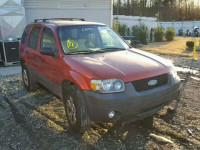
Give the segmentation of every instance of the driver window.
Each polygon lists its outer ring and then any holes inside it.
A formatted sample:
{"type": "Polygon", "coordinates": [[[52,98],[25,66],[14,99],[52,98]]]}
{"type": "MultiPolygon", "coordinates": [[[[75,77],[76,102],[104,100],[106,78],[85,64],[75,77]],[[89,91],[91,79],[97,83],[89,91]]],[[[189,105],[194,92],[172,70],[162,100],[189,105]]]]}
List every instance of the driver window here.
{"type": "Polygon", "coordinates": [[[49,47],[53,48],[54,51],[57,52],[56,47],[56,45],[53,32],[52,30],[48,28],[44,28],[43,30],[41,44],[41,48],[44,47],[49,47]]]}

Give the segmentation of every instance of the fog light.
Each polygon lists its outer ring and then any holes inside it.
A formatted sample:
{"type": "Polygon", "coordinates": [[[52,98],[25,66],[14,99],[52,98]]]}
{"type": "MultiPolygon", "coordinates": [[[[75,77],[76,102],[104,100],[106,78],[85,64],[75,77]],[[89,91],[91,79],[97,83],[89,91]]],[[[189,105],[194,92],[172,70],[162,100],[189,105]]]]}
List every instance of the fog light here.
{"type": "Polygon", "coordinates": [[[115,112],[113,111],[111,111],[108,115],[109,118],[111,119],[115,116],[115,112]]]}

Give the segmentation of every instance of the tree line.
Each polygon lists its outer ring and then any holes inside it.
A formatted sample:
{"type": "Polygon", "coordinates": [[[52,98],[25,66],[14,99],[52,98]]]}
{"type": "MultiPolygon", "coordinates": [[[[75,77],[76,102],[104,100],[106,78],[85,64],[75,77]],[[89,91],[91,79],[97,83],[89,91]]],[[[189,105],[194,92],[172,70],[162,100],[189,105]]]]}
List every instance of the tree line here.
{"type": "Polygon", "coordinates": [[[195,21],[200,20],[200,0],[114,0],[114,15],[120,15],[137,16],[156,17],[157,17],[159,21],[195,21]]]}

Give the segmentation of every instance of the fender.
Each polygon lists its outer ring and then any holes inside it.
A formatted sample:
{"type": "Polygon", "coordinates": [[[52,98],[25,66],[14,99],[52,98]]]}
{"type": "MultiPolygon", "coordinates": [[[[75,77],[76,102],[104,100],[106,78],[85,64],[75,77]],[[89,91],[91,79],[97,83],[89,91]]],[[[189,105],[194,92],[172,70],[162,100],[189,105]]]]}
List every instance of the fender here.
{"type": "Polygon", "coordinates": [[[80,73],[73,71],[69,71],[69,74],[71,78],[73,83],[77,86],[78,86],[79,89],[84,90],[90,90],[91,89],[90,86],[90,78],[89,80],[86,76],[85,79],[80,73]]]}
{"type": "Polygon", "coordinates": [[[25,52],[23,52],[20,58],[21,65],[23,63],[24,63],[29,66],[29,59],[27,59],[27,56],[23,53],[25,52]]]}

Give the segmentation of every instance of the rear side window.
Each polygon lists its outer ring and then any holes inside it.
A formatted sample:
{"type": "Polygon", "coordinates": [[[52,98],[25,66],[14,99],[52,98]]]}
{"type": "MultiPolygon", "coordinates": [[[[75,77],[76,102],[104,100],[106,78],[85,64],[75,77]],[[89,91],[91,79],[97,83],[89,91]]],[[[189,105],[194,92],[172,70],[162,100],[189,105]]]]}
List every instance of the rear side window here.
{"type": "Polygon", "coordinates": [[[28,43],[28,47],[29,47],[36,50],[37,48],[39,37],[40,32],[41,28],[42,27],[34,27],[30,35],[28,43]]]}
{"type": "Polygon", "coordinates": [[[26,40],[26,38],[31,29],[31,26],[29,25],[25,27],[27,28],[24,29],[23,35],[22,33],[21,43],[24,44],[26,40]]]}

